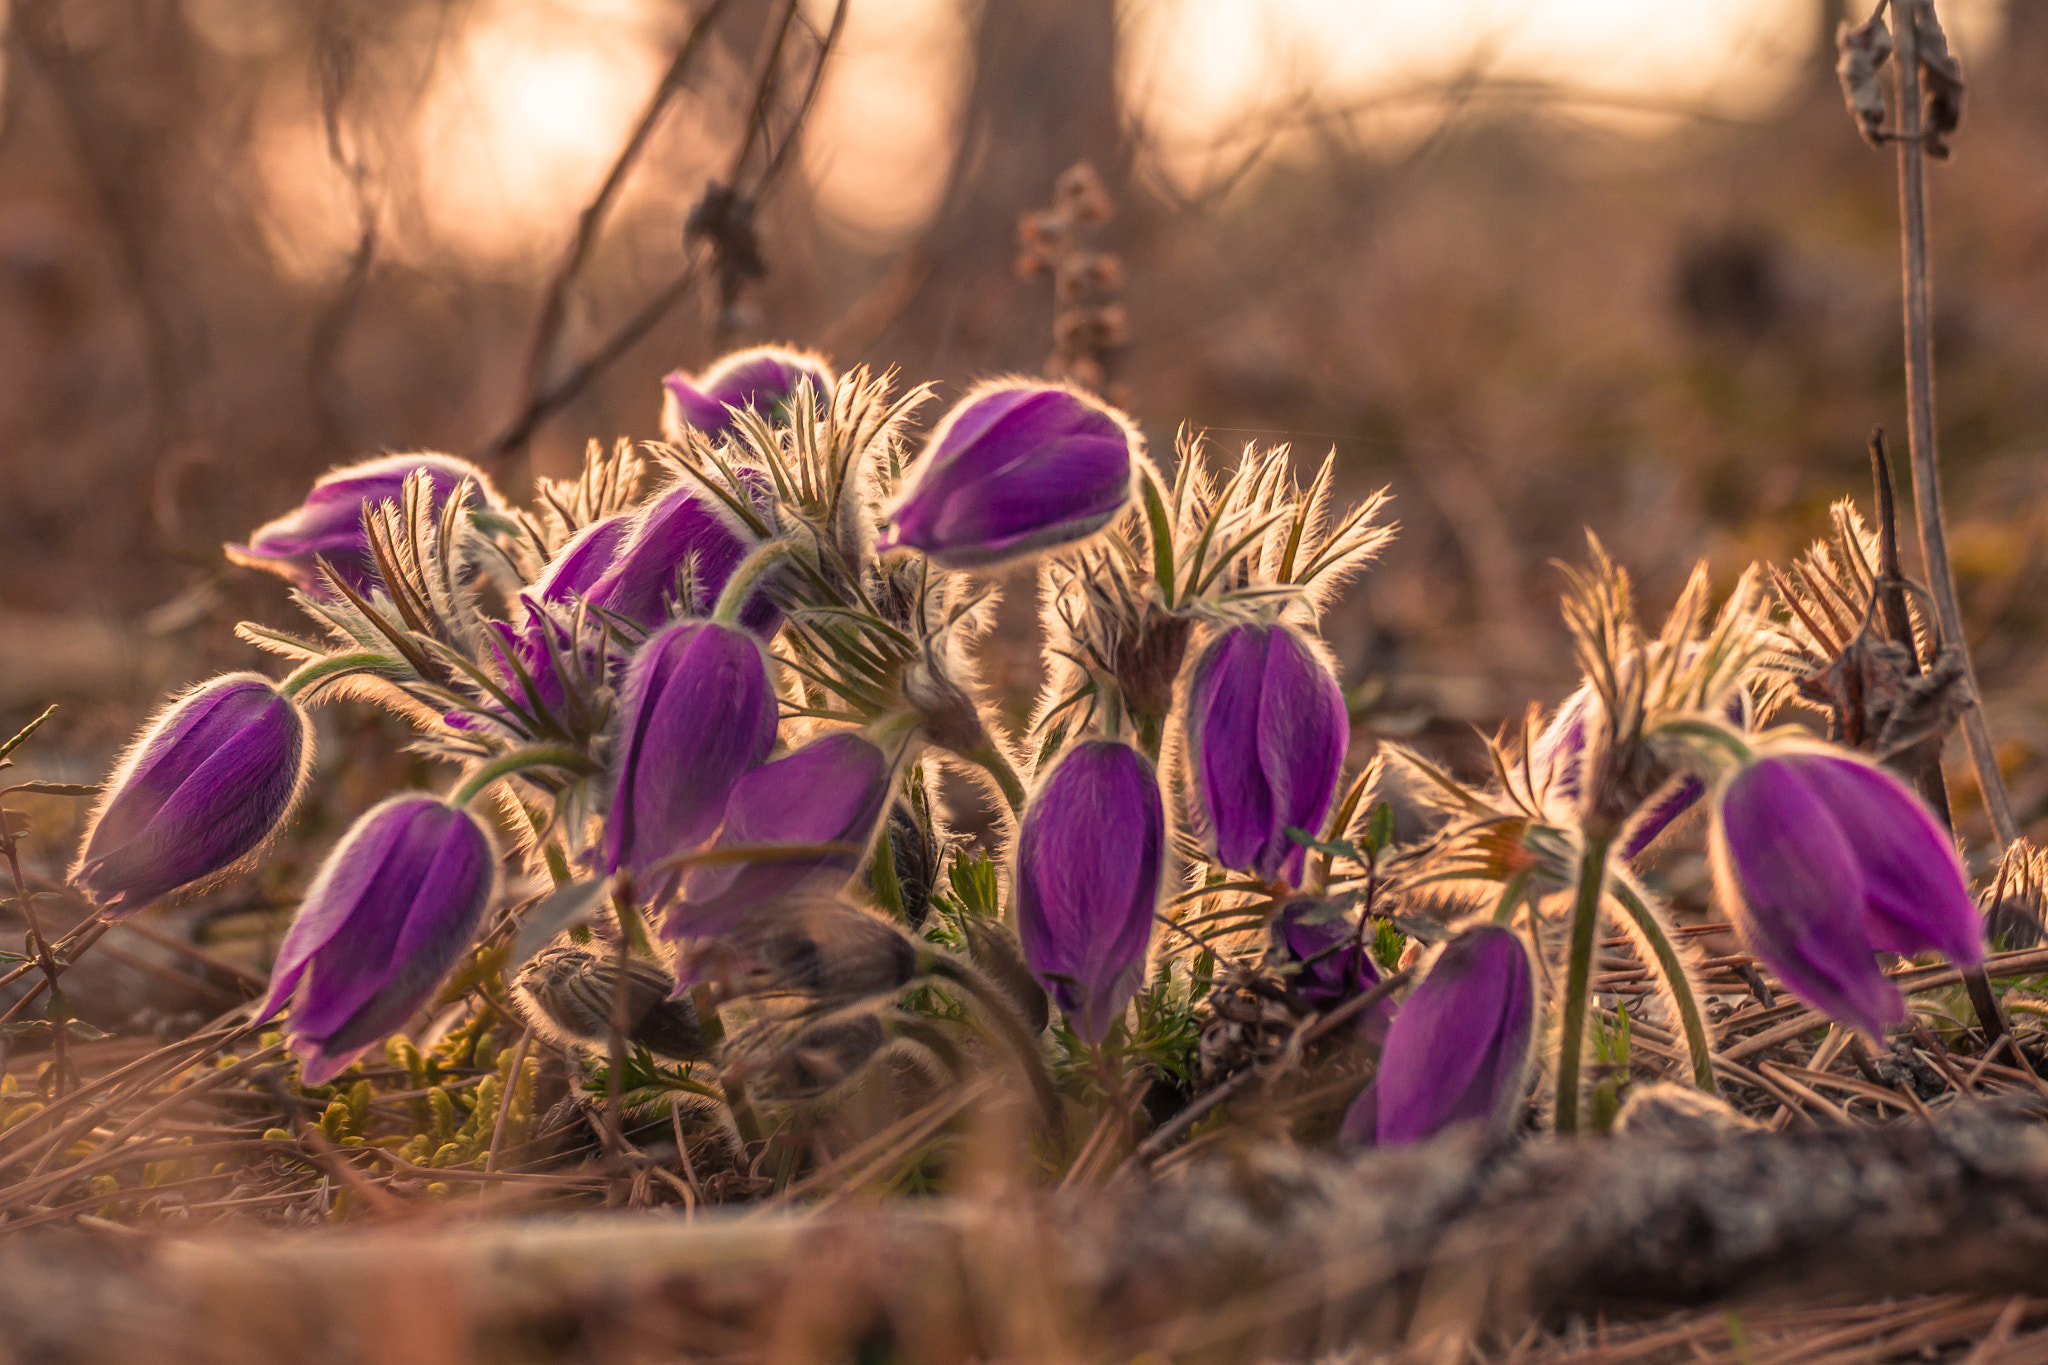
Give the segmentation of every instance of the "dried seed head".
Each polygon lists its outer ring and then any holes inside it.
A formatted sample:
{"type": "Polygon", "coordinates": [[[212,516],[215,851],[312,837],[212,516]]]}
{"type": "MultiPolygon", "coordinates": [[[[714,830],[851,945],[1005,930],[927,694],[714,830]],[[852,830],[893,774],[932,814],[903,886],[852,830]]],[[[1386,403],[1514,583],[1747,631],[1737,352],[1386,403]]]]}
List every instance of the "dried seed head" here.
{"type": "MultiPolygon", "coordinates": [[[[621,968],[619,956],[607,946],[560,944],[541,951],[520,973],[513,985],[513,1002],[537,1033],[558,1046],[600,1050],[608,1045],[621,968]]],[[[661,967],[634,956],[624,959],[626,1039],[670,1060],[705,1060],[711,1055],[694,1004],[687,995],[672,997],[673,980],[661,967]]]]}

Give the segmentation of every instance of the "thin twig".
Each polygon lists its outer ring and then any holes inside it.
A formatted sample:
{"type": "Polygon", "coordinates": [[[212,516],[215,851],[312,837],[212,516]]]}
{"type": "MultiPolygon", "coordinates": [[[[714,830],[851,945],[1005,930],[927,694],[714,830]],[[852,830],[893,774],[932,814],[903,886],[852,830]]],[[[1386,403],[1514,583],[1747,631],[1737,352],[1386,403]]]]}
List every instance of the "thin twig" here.
{"type": "Polygon", "coordinates": [[[1932,283],[1927,240],[1927,216],[1917,19],[1933,0],[1895,0],[1893,9],[1897,62],[1897,154],[1899,167],[1904,285],[1904,319],[1910,456],[1918,532],[1929,589],[1936,606],[1944,642],[1957,650],[1971,697],[1961,717],[1965,740],[2001,850],[2020,837],[1987,724],[1965,635],[1947,543],[1941,497],[1934,399],[1932,283]]]}

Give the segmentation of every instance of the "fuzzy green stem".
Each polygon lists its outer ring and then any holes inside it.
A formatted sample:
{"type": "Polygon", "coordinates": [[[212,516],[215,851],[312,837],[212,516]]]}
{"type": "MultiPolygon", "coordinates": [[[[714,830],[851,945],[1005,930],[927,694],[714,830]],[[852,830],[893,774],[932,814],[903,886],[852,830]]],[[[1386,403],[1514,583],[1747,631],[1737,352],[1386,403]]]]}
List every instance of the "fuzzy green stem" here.
{"type": "Polygon", "coordinates": [[[1659,963],[1683,1027],[1692,1059],[1695,1084],[1708,1095],[1717,1093],[1705,1023],[1674,943],[1650,908],[1625,880],[1617,880],[1612,892],[1649,944],[1659,963]]]}
{"type": "Polygon", "coordinates": [[[988,741],[964,757],[986,770],[997,784],[1013,812],[1021,816],[1026,800],[1026,792],[1018,775],[1007,757],[993,741],[988,741]]]}
{"type": "Polygon", "coordinates": [[[1505,925],[1509,923],[1519,905],[1533,870],[1526,868],[1511,876],[1503,885],[1501,894],[1492,917],[1495,924],[1505,925]]]}
{"type": "Polygon", "coordinates": [[[1581,860],[1561,1024],[1555,1112],[1555,1129],[1559,1134],[1575,1133],[1578,1127],[1579,1085],[1586,1017],[1590,1000],[1591,965],[1605,875],[1607,855],[1613,834],[1587,832],[1581,860]]]}
{"type": "Polygon", "coordinates": [[[1053,1081],[1036,1040],[1027,1033],[1016,1013],[1016,1007],[976,969],[961,960],[933,949],[920,953],[920,970],[957,986],[974,1001],[981,1016],[1017,1056],[1017,1060],[1039,1104],[1048,1130],[1057,1134],[1064,1126],[1064,1116],[1053,1081]]]}
{"type": "Polygon", "coordinates": [[[734,626],[754,593],[787,555],[789,547],[782,541],[771,541],[756,547],[733,572],[726,582],[712,612],[712,619],[719,624],[734,626]]]}
{"type": "MultiPolygon", "coordinates": [[[[751,1147],[763,1141],[763,1131],[747,1097],[744,1083],[734,1078],[720,1081],[723,1095],[742,1139],[751,1147]]],[[[710,1050],[715,1054],[725,1041],[726,1035],[721,1015],[708,987],[700,984],[692,989],[692,999],[697,1013],[700,1030],[710,1050]]]]}
{"type": "Polygon", "coordinates": [[[1754,758],[1754,751],[1745,739],[1726,726],[1715,721],[1696,717],[1682,717],[1666,721],[1657,726],[1654,733],[1660,736],[1675,735],[1705,742],[1705,746],[1722,751],[1719,756],[1731,759],[1738,764],[1746,764],[1754,758]]]}
{"type": "Polygon", "coordinates": [[[333,655],[311,661],[292,672],[278,684],[278,690],[288,698],[297,698],[299,694],[322,683],[355,673],[372,672],[393,667],[395,661],[382,654],[366,651],[333,655]]]}
{"type": "Polygon", "coordinates": [[[560,746],[537,746],[513,750],[480,767],[458,788],[452,799],[453,804],[466,807],[494,783],[508,776],[537,767],[554,767],[585,775],[595,771],[595,767],[581,750],[560,746]]]}

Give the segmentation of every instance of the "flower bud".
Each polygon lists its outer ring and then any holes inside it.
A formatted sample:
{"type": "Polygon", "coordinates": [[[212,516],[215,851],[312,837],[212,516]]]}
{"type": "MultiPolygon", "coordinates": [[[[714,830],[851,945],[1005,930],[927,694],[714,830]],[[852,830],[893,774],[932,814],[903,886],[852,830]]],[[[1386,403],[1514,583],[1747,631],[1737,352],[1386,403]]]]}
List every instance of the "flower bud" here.
{"type": "MultiPolygon", "coordinates": [[[[603,1049],[608,1045],[623,959],[608,946],[561,943],[543,950],[522,970],[513,984],[512,1003],[539,1035],[559,1048],[603,1049]]],[[[664,969],[639,957],[624,957],[626,1040],[674,1060],[705,1060],[713,1054],[690,996],[671,998],[672,981],[664,969]]]]}
{"type": "Polygon", "coordinates": [[[751,410],[775,419],[794,397],[800,385],[808,381],[822,406],[830,403],[833,383],[831,373],[821,358],[776,347],[759,347],[728,354],[695,379],[676,370],[664,378],[663,428],[670,440],[681,442],[686,427],[715,439],[731,428],[733,409],[751,410]]]}
{"type": "Polygon", "coordinates": [[[892,525],[876,548],[913,547],[946,567],[972,568],[1082,539],[1107,525],[1129,503],[1135,435],[1120,416],[1077,393],[1055,387],[1026,384],[1001,384],[983,389],[951,410],[935,431],[892,514],[892,525]]]}
{"type": "Polygon", "coordinates": [[[1141,983],[1163,874],[1165,849],[1164,809],[1153,765],[1136,749],[1111,739],[1082,741],[1061,758],[1027,806],[1017,842],[1017,927],[1026,960],[1084,1042],[1099,1043],[1121,1016],[1141,983]]]}
{"type": "Polygon", "coordinates": [[[770,912],[748,917],[729,940],[752,968],[751,992],[801,993],[832,1007],[842,1007],[871,997],[894,993],[916,978],[918,949],[905,934],[877,916],[840,899],[785,899],[770,912]]]}
{"type": "Polygon", "coordinates": [[[1219,634],[1197,661],[1186,709],[1190,759],[1213,852],[1222,867],[1252,872],[1262,880],[1300,882],[1306,850],[1286,833],[1290,826],[1319,837],[1335,796],[1349,740],[1350,726],[1342,691],[1326,665],[1292,628],[1271,624],[1243,624],[1219,634]]]}
{"type": "Polygon", "coordinates": [[[222,873],[254,853],[282,823],[302,790],[312,751],[310,722],[297,706],[258,673],[235,673],[216,678],[165,707],[143,731],[109,778],[70,879],[112,918],[121,918],[178,889],[222,873]]]}
{"type": "MultiPolygon", "coordinates": [[[[708,615],[730,576],[749,552],[747,542],[730,526],[716,497],[686,480],[661,493],[636,516],[627,537],[607,569],[585,593],[591,604],[652,631],[669,621],[675,607],[679,581],[687,563],[693,572],[696,614],[708,615]]],[[[761,638],[774,635],[782,614],[765,592],[755,592],[741,613],[740,623],[761,638]]],[[[766,489],[766,476],[744,469],[741,480],[749,485],[749,496],[758,499],[766,489]]]]}
{"type": "Polygon", "coordinates": [[[726,802],[723,827],[710,851],[764,849],[758,856],[738,856],[732,861],[708,861],[692,869],[684,881],[681,901],[670,911],[663,930],[667,937],[714,937],[731,933],[752,915],[799,894],[829,894],[842,889],[862,860],[889,799],[895,769],[889,755],[857,734],[842,732],[824,736],[739,778],[726,802]],[[788,846],[788,857],[774,854],[777,845],[788,846]],[[817,845],[840,845],[832,851],[818,851],[817,845]]]}
{"type": "MultiPolygon", "coordinates": [[[[714,622],[685,619],[656,632],[634,655],[623,686],[621,727],[613,764],[616,780],[602,845],[605,872],[643,874],[660,860],[695,850],[716,833],[736,782],[763,763],[774,746],[778,720],[777,701],[758,642],[742,630],[714,622]]],[[[667,872],[654,892],[663,897],[676,879],[667,872]]]]}
{"type": "Polygon", "coordinates": [[[387,799],[360,818],[321,867],[281,945],[259,1021],[291,1005],[286,1028],[301,1059],[304,1084],[323,1085],[400,1027],[433,997],[442,980],[471,942],[496,887],[496,861],[488,834],[473,814],[430,795],[413,793],[387,799]]]}
{"type": "Polygon", "coordinates": [[[258,528],[245,544],[228,544],[224,550],[232,562],[281,575],[306,594],[323,600],[335,596],[318,570],[321,559],[353,590],[366,597],[382,583],[362,524],[364,511],[386,501],[401,501],[405,481],[414,471],[424,471],[430,485],[430,505],[437,513],[461,482],[470,481],[469,505],[500,506],[500,500],[483,472],[467,461],[445,455],[422,453],[384,456],[336,469],[319,478],[300,507],[258,528]]]}
{"type": "Polygon", "coordinates": [[[1524,1092],[1535,1030],[1536,997],[1527,950],[1515,932],[1492,924],[1470,928],[1445,945],[1426,975],[1405,1000],[1389,1026],[1377,1074],[1344,1118],[1343,1136],[1354,1145],[1397,1145],[1423,1140],[1458,1122],[1481,1121],[1503,1130],[1511,1124],[1524,1092]]]}
{"type": "Polygon", "coordinates": [[[1875,1038],[1906,1015],[1904,1000],[1876,964],[1874,949],[1906,953],[1938,949],[1966,967],[1983,961],[1982,926],[1952,845],[1916,797],[1889,773],[1844,754],[1800,747],[1770,753],[1746,765],[1724,785],[1717,805],[1711,843],[1717,889],[1750,948],[1795,995],[1816,1009],[1875,1038]]]}
{"type": "MultiPolygon", "coordinates": [[[[1287,903],[1273,922],[1273,936],[1277,949],[1296,968],[1286,980],[1296,996],[1319,1013],[1327,1013],[1377,985],[1381,977],[1356,922],[1341,914],[1330,912],[1324,903],[1310,898],[1299,898],[1287,903]]],[[[1359,1020],[1360,1031],[1369,1035],[1383,1034],[1394,1013],[1394,1003],[1389,997],[1371,1008],[1359,1020]]]]}

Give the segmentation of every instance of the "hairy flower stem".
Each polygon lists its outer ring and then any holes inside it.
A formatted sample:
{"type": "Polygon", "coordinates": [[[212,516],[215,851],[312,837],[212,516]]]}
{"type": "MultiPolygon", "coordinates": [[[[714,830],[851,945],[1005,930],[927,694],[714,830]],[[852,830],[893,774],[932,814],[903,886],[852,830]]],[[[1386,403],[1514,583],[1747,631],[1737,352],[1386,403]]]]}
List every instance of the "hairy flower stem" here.
{"type": "Polygon", "coordinates": [[[920,971],[954,985],[971,998],[984,1020],[1013,1052],[1040,1108],[1048,1131],[1057,1135],[1064,1128],[1064,1116],[1054,1084],[1036,1040],[1029,1035],[1016,1014],[1017,1006],[972,966],[951,955],[928,949],[920,954],[920,971]]]}
{"type": "Polygon", "coordinates": [[[1657,959],[1683,1027],[1693,1064],[1695,1085],[1707,1094],[1716,1094],[1716,1086],[1705,1023],[1675,945],[1657,917],[1625,879],[1617,881],[1612,892],[1650,946],[1657,959]]]}
{"type": "MultiPolygon", "coordinates": [[[[746,1094],[744,1083],[735,1079],[722,1079],[720,1086],[735,1125],[745,1143],[751,1148],[763,1141],[763,1130],[746,1094]]],[[[727,1035],[716,1002],[707,986],[699,985],[692,989],[692,998],[698,1017],[699,1026],[708,1049],[714,1056],[721,1048],[727,1035]]]]}
{"type": "Polygon", "coordinates": [[[510,775],[537,767],[556,767],[584,775],[594,771],[594,766],[586,754],[579,750],[560,746],[538,746],[514,750],[499,756],[475,771],[455,792],[451,803],[466,807],[494,783],[510,775]]]}
{"type": "Polygon", "coordinates": [[[1587,832],[1581,860],[1561,1024],[1555,1111],[1555,1130],[1561,1134],[1577,1132],[1578,1123],[1580,1076],[1585,1027],[1590,997],[1591,964],[1612,833],[1587,832]]]}
{"type": "Polygon", "coordinates": [[[1510,923],[1521,902],[1533,869],[1524,869],[1513,874],[1504,884],[1492,918],[1493,923],[1505,926],[1510,923]]]}
{"type": "Polygon", "coordinates": [[[1026,793],[1018,775],[1007,757],[991,739],[962,757],[985,769],[997,784],[1013,813],[1021,815],[1026,801],[1026,793]]]}
{"type": "Polygon", "coordinates": [[[1895,137],[1899,169],[1904,287],[1905,358],[1910,459],[1917,528],[1930,593],[1934,598],[1944,643],[1958,651],[1971,698],[1961,717],[1966,745],[2001,849],[2011,845],[2020,835],[1986,721],[1965,636],[1946,537],[1940,486],[1934,399],[1931,268],[1928,253],[1921,81],[1916,20],[1933,0],[1894,0],[1898,127],[1895,137]]]}
{"type": "Polygon", "coordinates": [[[736,625],[754,593],[788,555],[789,547],[786,542],[777,540],[758,545],[733,571],[727,580],[712,611],[712,620],[724,625],[736,625]]]}

